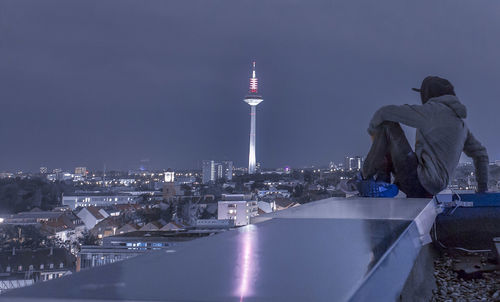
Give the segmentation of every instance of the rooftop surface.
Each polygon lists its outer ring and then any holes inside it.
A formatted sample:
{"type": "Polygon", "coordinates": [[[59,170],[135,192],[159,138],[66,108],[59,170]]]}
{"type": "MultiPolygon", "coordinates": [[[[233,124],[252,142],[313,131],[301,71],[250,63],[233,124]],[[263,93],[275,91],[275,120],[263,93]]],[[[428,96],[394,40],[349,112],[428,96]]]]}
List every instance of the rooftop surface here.
{"type": "Polygon", "coordinates": [[[421,246],[421,234],[435,213],[433,202],[427,199],[408,199],[330,198],[259,217],[254,224],[182,244],[174,248],[150,253],[130,259],[6,293],[0,297],[0,301],[38,301],[58,299],[79,301],[96,300],[174,301],[361,301],[376,296],[384,301],[395,300],[406,279],[421,246]]]}

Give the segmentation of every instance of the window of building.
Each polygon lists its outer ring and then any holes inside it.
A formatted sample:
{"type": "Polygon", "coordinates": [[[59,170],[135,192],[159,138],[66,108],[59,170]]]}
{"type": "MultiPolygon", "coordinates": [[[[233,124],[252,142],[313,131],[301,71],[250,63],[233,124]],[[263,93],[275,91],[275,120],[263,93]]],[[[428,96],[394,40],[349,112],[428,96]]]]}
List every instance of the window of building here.
{"type": "Polygon", "coordinates": [[[63,268],[63,266],[64,266],[62,262],[61,262],[59,266],[59,268],[63,268]]]}
{"type": "Polygon", "coordinates": [[[11,271],[11,267],[9,266],[6,267],[6,272],[10,272],[11,271]]]}
{"type": "Polygon", "coordinates": [[[53,263],[50,263],[49,266],[50,269],[53,269],[54,266],[53,263]]]}
{"type": "Polygon", "coordinates": [[[29,265],[29,270],[33,270],[34,269],[33,265],[29,265]]]}
{"type": "Polygon", "coordinates": [[[44,269],[44,264],[40,264],[40,268],[41,270],[44,269]]]}
{"type": "Polygon", "coordinates": [[[18,267],[18,271],[22,271],[23,268],[22,265],[19,265],[18,267]]]}
{"type": "Polygon", "coordinates": [[[161,243],[152,243],[151,246],[156,247],[160,247],[164,245],[161,243]]]}

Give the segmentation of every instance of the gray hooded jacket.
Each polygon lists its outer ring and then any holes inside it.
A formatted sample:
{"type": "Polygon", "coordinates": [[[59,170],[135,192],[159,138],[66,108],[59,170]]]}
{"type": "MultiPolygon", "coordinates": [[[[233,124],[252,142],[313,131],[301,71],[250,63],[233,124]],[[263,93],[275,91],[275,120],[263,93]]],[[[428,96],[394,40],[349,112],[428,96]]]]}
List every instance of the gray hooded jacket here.
{"type": "Polygon", "coordinates": [[[478,185],[478,191],[487,191],[489,161],[486,149],[471,133],[463,120],[466,116],[466,107],[460,103],[457,97],[452,95],[445,95],[429,99],[424,105],[396,105],[384,106],[375,113],[369,125],[368,131],[371,136],[378,126],[385,121],[389,121],[401,123],[417,129],[416,136],[415,152],[418,159],[418,177],[423,187],[431,194],[436,194],[447,187],[461,156],[462,151],[468,156],[472,158],[475,166],[478,185]]]}

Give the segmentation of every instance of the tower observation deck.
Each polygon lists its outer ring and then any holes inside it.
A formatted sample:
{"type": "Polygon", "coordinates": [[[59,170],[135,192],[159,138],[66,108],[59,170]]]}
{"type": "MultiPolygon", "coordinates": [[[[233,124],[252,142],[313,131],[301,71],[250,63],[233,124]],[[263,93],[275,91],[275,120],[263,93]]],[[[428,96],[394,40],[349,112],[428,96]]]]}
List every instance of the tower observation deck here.
{"type": "Polygon", "coordinates": [[[244,101],[251,106],[251,110],[250,117],[251,115],[250,132],[249,155],[248,174],[255,174],[256,160],[255,148],[256,142],[256,106],[262,102],[263,98],[258,93],[258,79],[256,76],[256,62],[254,61],[252,65],[252,77],[250,78],[249,93],[245,96],[244,101]]]}

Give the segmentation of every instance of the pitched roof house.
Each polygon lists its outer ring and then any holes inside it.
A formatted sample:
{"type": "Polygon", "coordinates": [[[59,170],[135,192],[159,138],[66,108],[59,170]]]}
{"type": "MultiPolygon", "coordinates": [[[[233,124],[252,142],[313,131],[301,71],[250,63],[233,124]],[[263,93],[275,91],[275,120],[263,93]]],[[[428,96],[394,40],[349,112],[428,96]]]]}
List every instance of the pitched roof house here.
{"type": "Polygon", "coordinates": [[[77,214],[78,217],[84,222],[85,226],[88,230],[92,229],[95,225],[101,221],[109,216],[109,215],[103,208],[97,207],[83,207],[77,214]]]}

